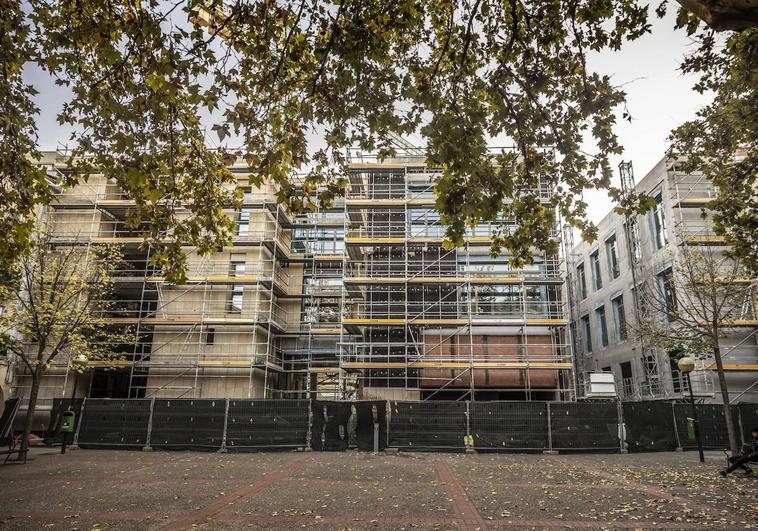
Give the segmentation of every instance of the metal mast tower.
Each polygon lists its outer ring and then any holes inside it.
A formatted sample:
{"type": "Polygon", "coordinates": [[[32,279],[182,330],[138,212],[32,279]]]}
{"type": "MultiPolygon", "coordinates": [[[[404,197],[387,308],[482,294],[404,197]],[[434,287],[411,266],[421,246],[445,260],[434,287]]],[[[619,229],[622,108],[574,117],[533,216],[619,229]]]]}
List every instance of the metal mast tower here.
{"type": "MultiPolygon", "coordinates": [[[[632,290],[635,319],[638,324],[641,320],[642,312],[639,293],[641,273],[641,255],[639,229],[635,215],[626,214],[624,227],[630,262],[634,289],[632,290]]],[[[645,376],[645,383],[648,389],[652,389],[653,382],[657,380],[659,373],[657,356],[647,347],[645,339],[640,337],[641,360],[645,376]]],[[[631,161],[626,162],[622,161],[619,165],[619,171],[622,191],[624,198],[628,198],[635,191],[635,181],[632,163],[631,161]]]]}

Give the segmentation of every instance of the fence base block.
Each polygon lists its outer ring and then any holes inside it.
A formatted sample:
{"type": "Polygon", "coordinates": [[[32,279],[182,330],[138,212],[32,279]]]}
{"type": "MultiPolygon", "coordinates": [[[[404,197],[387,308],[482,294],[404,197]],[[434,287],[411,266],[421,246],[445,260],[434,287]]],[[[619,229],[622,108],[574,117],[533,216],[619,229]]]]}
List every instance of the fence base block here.
{"type": "Polygon", "coordinates": [[[146,446],[142,448],[143,453],[144,452],[152,452],[153,450],[153,448],[149,446],[146,446]]]}
{"type": "Polygon", "coordinates": [[[398,448],[391,448],[387,447],[389,448],[385,448],[384,453],[391,454],[398,454],[400,453],[400,449],[398,448]]]}
{"type": "Polygon", "coordinates": [[[216,453],[227,453],[227,450],[224,446],[216,451],[216,453]]]}
{"type": "Polygon", "coordinates": [[[557,455],[560,453],[556,450],[544,450],[542,453],[545,455],[557,455]]]}
{"type": "Polygon", "coordinates": [[[626,449],[620,449],[619,453],[622,454],[627,454],[630,452],[626,449]]]}
{"type": "Polygon", "coordinates": [[[674,449],[676,450],[674,451],[679,452],[683,452],[683,448],[679,447],[678,447],[674,449]]]}

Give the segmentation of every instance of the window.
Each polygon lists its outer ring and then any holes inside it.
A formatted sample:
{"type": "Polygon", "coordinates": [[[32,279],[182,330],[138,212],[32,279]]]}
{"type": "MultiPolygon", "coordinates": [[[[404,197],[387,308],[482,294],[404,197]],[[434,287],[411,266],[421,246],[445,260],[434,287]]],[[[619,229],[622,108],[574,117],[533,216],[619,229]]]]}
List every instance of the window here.
{"type": "Polygon", "coordinates": [[[243,276],[245,273],[246,265],[244,260],[238,260],[233,257],[230,263],[230,268],[229,275],[232,277],[243,276]]]}
{"type": "Polygon", "coordinates": [[[665,312],[669,321],[673,321],[675,317],[675,313],[677,308],[677,302],[675,289],[673,281],[673,272],[671,268],[668,268],[657,275],[658,287],[664,312],[665,312]]]}
{"type": "Polygon", "coordinates": [[[658,250],[668,243],[665,214],[662,202],[662,195],[660,192],[654,196],[655,204],[654,208],[650,212],[650,221],[652,237],[651,239],[654,246],[654,250],[658,250]]]}
{"type": "Polygon", "coordinates": [[[601,347],[607,347],[609,343],[608,340],[608,335],[606,319],[605,308],[603,305],[595,310],[596,318],[596,322],[598,333],[598,340],[601,347]]]}
{"type": "Polygon", "coordinates": [[[624,302],[622,294],[612,300],[616,335],[616,340],[620,342],[627,340],[627,325],[625,315],[624,302]]]}
{"type": "Polygon", "coordinates": [[[603,288],[602,280],[600,264],[598,251],[597,250],[590,255],[590,260],[592,277],[593,285],[595,290],[599,290],[603,288]]]}
{"type": "Polygon", "coordinates": [[[632,397],[635,393],[635,388],[634,383],[633,372],[631,362],[627,361],[619,364],[620,368],[622,384],[622,397],[632,397]]]}
{"type": "Polygon", "coordinates": [[[614,235],[605,242],[610,279],[614,279],[619,277],[620,273],[618,257],[616,236],[614,235]]]}
{"type": "Polygon", "coordinates": [[[590,324],[589,315],[581,316],[581,323],[582,345],[584,352],[589,353],[593,352],[592,351],[591,328],[590,324]]]}
{"type": "Polygon", "coordinates": [[[206,333],[206,342],[205,340],[206,345],[213,345],[215,340],[215,329],[213,328],[209,328],[206,333]]]}
{"type": "Polygon", "coordinates": [[[582,300],[587,297],[587,290],[584,264],[580,264],[577,268],[577,272],[578,286],[579,293],[582,300]]]}
{"type": "Polygon", "coordinates": [[[229,306],[229,313],[242,313],[243,295],[244,289],[242,285],[233,285],[232,290],[230,295],[229,306]]]}
{"type": "Polygon", "coordinates": [[[237,235],[244,235],[248,234],[249,230],[250,216],[250,209],[244,208],[240,210],[238,217],[237,235]]]}

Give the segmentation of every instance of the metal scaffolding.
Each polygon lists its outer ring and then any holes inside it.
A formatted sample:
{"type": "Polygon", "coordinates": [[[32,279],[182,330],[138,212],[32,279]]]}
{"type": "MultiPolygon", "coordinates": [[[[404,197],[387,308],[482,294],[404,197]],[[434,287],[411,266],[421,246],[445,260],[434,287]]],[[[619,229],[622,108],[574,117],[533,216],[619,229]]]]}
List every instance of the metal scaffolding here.
{"type": "MultiPolygon", "coordinates": [[[[180,285],[169,283],[149,258],[160,243],[146,244],[142,231],[126,224],[135,203],[113,183],[96,174],[85,184],[61,192],[45,214],[45,221],[54,229],[56,245],[113,244],[121,249],[124,264],[115,277],[117,306],[105,316],[111,326],[135,329],[135,343],[125,346],[119,362],[90,362],[89,387],[80,386],[80,396],[191,398],[212,397],[453,399],[573,399],[573,352],[568,330],[568,300],[565,293],[563,251],[554,257],[535,253],[533,264],[515,270],[506,257],[491,258],[489,249],[494,226],[482,225],[470,229],[461,248],[444,248],[444,228],[435,209],[434,187],[441,170],[429,167],[413,150],[407,156],[384,161],[365,155],[351,157],[346,194],[329,208],[294,216],[277,204],[274,186],[251,187],[243,164],[231,168],[244,197],[241,208],[226,209],[235,222],[233,244],[203,258],[189,247],[187,281],[180,285]]],[[[67,359],[49,372],[50,398],[65,396],[70,369],[67,359]]],[[[534,192],[547,202],[553,193],[546,181],[534,192]]],[[[45,163],[54,169],[62,158],[48,153],[45,163]]],[[[16,385],[25,385],[22,372],[16,385]]],[[[562,238],[557,224],[554,238],[562,238]]]]}

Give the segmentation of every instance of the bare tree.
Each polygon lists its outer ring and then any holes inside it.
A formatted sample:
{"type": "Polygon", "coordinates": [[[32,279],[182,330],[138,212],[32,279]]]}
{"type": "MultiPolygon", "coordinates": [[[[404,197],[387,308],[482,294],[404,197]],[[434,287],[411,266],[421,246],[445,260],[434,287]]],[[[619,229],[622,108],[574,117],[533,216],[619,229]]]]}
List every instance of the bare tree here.
{"type": "Polygon", "coordinates": [[[641,307],[640,321],[633,327],[635,334],[645,338],[648,344],[662,348],[669,352],[685,353],[696,359],[711,361],[715,363],[724,409],[731,451],[736,454],[739,449],[737,436],[730,406],[730,400],[724,370],[721,342],[727,331],[747,319],[755,319],[755,310],[753,303],[753,282],[745,277],[739,262],[731,259],[721,246],[683,244],[677,248],[663,261],[643,271],[642,282],[638,287],[641,307]]]}
{"type": "Polygon", "coordinates": [[[57,241],[53,231],[48,228],[48,232],[38,231],[33,249],[18,261],[11,275],[11,281],[0,286],[0,299],[3,303],[3,310],[0,316],[0,347],[23,364],[31,379],[29,401],[23,433],[20,458],[26,453],[42,378],[58,357],[75,356],[90,359],[105,359],[117,357],[113,347],[126,341],[129,331],[114,332],[109,329],[105,314],[112,304],[110,297],[113,285],[112,275],[121,261],[119,251],[111,246],[91,246],[63,244],[57,241]]]}

